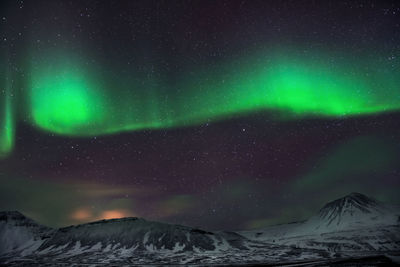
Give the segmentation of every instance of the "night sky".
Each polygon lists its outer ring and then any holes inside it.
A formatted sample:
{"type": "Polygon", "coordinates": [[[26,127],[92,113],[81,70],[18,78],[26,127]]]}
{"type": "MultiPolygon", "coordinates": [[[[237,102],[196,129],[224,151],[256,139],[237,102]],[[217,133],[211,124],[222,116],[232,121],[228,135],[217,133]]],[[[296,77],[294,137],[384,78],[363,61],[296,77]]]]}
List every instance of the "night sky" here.
{"type": "Polygon", "coordinates": [[[35,1],[0,1],[0,210],[17,210],[48,226],[64,226],[107,218],[131,216],[210,229],[248,229],[305,219],[316,212],[326,202],[353,192],[359,192],[393,204],[400,204],[400,1],[147,1],[35,1]]]}

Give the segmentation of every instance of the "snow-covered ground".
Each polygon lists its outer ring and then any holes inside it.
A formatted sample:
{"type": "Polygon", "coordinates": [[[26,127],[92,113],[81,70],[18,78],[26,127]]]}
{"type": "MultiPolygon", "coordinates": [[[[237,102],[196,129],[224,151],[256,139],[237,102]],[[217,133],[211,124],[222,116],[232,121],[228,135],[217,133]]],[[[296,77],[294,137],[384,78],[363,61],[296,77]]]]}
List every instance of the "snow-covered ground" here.
{"type": "Polygon", "coordinates": [[[126,218],[100,221],[57,229],[51,229],[37,224],[32,220],[16,212],[0,212],[0,263],[12,265],[30,264],[34,265],[81,264],[101,265],[158,264],[234,264],[277,263],[316,264],[328,261],[365,262],[385,263],[398,260],[400,255],[400,236],[399,213],[394,209],[360,194],[354,193],[329,203],[322,208],[319,213],[306,221],[275,226],[257,230],[237,232],[209,232],[185,226],[160,223],[137,218],[126,218]]]}
{"type": "Polygon", "coordinates": [[[36,251],[43,244],[45,240],[49,238],[53,231],[52,229],[38,224],[32,220],[26,217],[22,214],[18,212],[14,211],[9,211],[7,212],[0,212],[0,255],[12,252],[17,251],[23,256],[28,255],[36,251]]]}
{"type": "Polygon", "coordinates": [[[368,251],[400,251],[400,226],[399,221],[400,213],[398,209],[387,206],[377,201],[360,194],[352,193],[352,194],[326,204],[317,214],[306,221],[288,224],[278,225],[251,231],[243,231],[239,233],[251,240],[256,240],[265,242],[304,248],[310,248],[323,249],[329,251],[341,252],[368,251]]]}

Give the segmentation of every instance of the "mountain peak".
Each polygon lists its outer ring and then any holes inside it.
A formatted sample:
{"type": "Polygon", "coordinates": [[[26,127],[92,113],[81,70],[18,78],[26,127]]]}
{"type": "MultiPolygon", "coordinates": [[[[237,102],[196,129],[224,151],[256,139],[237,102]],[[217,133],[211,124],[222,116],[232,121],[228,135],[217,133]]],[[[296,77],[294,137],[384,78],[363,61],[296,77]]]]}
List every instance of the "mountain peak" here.
{"type": "Polygon", "coordinates": [[[17,211],[1,211],[0,214],[0,220],[20,220],[27,219],[27,217],[21,213],[17,211]]]}
{"type": "Polygon", "coordinates": [[[328,203],[320,210],[319,215],[322,217],[326,217],[327,214],[336,213],[350,212],[353,213],[357,211],[360,211],[364,213],[370,213],[374,210],[379,210],[383,205],[376,200],[360,193],[353,192],[343,197],[328,203]]]}
{"type": "Polygon", "coordinates": [[[374,199],[363,194],[357,192],[353,192],[343,197],[344,198],[355,200],[361,201],[364,202],[373,202],[377,203],[378,202],[374,199]]]}
{"type": "Polygon", "coordinates": [[[357,192],[353,192],[349,194],[345,197],[368,197],[360,193],[357,192]]]}
{"type": "Polygon", "coordinates": [[[362,225],[383,224],[387,224],[393,219],[387,207],[382,203],[374,199],[360,193],[353,192],[341,198],[335,200],[328,203],[319,211],[317,215],[312,221],[315,228],[325,231],[334,231],[351,227],[358,227],[362,225]]]}

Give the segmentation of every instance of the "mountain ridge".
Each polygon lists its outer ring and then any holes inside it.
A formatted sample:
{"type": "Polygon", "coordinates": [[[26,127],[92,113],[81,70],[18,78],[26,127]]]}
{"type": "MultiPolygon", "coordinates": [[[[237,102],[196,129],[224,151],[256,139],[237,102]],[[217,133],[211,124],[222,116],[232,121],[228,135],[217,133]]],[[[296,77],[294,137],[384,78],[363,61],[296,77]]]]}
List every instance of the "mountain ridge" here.
{"type": "Polygon", "coordinates": [[[327,203],[312,217],[304,221],[278,225],[257,230],[232,232],[224,231],[207,231],[193,227],[146,220],[138,217],[129,217],[96,221],[54,229],[40,225],[17,211],[0,212],[0,240],[3,246],[0,245],[0,262],[29,259],[35,262],[48,259],[77,262],[102,259],[106,264],[117,259],[122,262],[138,261],[171,263],[171,261],[179,263],[221,263],[241,261],[248,262],[251,258],[254,262],[279,261],[296,258],[313,259],[332,257],[339,255],[354,255],[358,253],[381,253],[385,251],[400,251],[400,226],[397,215],[384,204],[359,193],[352,193],[343,197],[327,203]],[[381,218],[375,219],[376,214],[383,214],[381,218]]]}
{"type": "Polygon", "coordinates": [[[251,240],[257,240],[267,242],[273,242],[278,244],[311,248],[321,248],[329,250],[342,251],[371,251],[400,250],[400,235],[399,210],[395,210],[383,203],[359,193],[350,193],[348,195],[327,203],[313,216],[302,222],[284,224],[272,226],[254,230],[239,232],[251,240]]]}
{"type": "Polygon", "coordinates": [[[308,220],[308,224],[313,224],[313,231],[326,232],[365,227],[376,225],[389,225],[396,224],[396,216],[391,208],[383,203],[375,199],[362,194],[353,192],[345,196],[330,202],[329,202],[321,208],[317,214],[308,220]]]}

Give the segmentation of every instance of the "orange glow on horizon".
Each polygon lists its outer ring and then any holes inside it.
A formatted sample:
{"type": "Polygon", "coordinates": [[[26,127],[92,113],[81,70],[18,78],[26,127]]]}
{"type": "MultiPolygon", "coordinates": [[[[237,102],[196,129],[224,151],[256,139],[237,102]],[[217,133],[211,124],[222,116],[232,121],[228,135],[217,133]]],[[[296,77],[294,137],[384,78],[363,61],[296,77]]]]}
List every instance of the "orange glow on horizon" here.
{"type": "Polygon", "coordinates": [[[103,211],[100,216],[101,219],[114,219],[127,217],[132,216],[129,211],[123,210],[105,210],[107,211],[103,211]]]}
{"type": "Polygon", "coordinates": [[[85,208],[81,208],[76,210],[71,214],[71,218],[75,220],[82,221],[87,220],[91,218],[92,218],[92,213],[89,209],[85,208]]]}
{"type": "Polygon", "coordinates": [[[101,213],[96,212],[94,213],[91,209],[84,207],[81,208],[79,208],[72,212],[73,213],[69,216],[76,222],[74,223],[80,223],[93,221],[102,220],[115,219],[127,217],[135,216],[131,211],[123,209],[107,210],[100,212],[101,213]]]}

